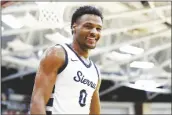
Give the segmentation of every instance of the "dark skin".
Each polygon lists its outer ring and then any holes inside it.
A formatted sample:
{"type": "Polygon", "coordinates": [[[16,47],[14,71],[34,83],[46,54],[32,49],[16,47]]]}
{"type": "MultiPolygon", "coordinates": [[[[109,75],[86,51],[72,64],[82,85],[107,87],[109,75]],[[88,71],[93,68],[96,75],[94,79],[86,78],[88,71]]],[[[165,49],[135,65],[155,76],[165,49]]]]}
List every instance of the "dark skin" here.
{"type": "MultiPolygon", "coordinates": [[[[61,47],[53,46],[55,47],[50,47],[45,53],[43,57],[40,62],[40,63],[35,79],[31,102],[31,114],[46,114],[46,105],[51,95],[55,81],[59,79],[58,78],[57,72],[58,72],[60,67],[65,63],[65,51],[61,47]]],[[[79,56],[82,56],[86,58],[89,56],[89,52],[90,50],[95,48],[96,46],[97,41],[99,40],[101,35],[100,36],[102,25],[102,21],[100,17],[95,15],[86,14],[82,16],[73,24],[72,28],[74,33],[73,34],[73,40],[72,47],[79,56]]],[[[99,79],[96,89],[93,94],[90,107],[90,114],[100,114],[100,107],[99,90],[101,82],[99,79]]]]}
{"type": "Polygon", "coordinates": [[[31,114],[46,114],[46,112],[45,108],[48,101],[51,95],[53,87],[55,83],[56,79],[58,79],[57,73],[60,67],[64,64],[65,60],[65,56],[64,51],[61,47],[50,47],[45,53],[45,54],[41,60],[40,63],[35,79],[34,87],[33,89],[31,101],[31,114]]]}
{"type": "Polygon", "coordinates": [[[88,57],[89,53],[90,50],[95,48],[96,46],[97,41],[100,39],[101,35],[102,26],[102,22],[101,18],[95,15],[92,15],[87,14],[83,15],[76,23],[75,22],[72,28],[74,33],[74,40],[72,44],[72,46],[74,49],[78,54],[78,55],[82,56],[86,58],[88,57]]]}

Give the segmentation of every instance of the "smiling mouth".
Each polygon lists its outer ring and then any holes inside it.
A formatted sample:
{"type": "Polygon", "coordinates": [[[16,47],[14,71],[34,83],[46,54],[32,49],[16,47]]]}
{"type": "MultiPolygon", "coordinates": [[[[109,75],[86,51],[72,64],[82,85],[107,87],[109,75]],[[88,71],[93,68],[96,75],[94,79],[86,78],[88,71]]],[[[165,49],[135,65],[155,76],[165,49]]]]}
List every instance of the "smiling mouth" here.
{"type": "Polygon", "coordinates": [[[87,41],[92,44],[95,43],[96,43],[96,39],[94,38],[89,38],[88,36],[87,41]]]}
{"type": "Polygon", "coordinates": [[[88,40],[95,40],[96,42],[96,38],[94,37],[87,37],[88,40]]]}

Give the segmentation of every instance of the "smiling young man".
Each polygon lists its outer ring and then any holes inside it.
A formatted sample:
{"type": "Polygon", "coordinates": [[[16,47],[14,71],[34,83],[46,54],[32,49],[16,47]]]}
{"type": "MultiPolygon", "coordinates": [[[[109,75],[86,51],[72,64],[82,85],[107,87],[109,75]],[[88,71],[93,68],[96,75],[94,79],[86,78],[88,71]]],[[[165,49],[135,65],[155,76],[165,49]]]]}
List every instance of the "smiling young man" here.
{"type": "Polygon", "coordinates": [[[101,34],[103,19],[102,13],[96,8],[92,6],[81,6],[76,10],[72,16],[71,26],[73,37],[73,42],[70,44],[62,44],[51,47],[47,49],[43,57],[40,62],[40,63],[35,79],[31,102],[31,109],[30,113],[33,114],[100,114],[100,108],[99,89],[101,82],[100,74],[98,69],[94,63],[90,60],[89,55],[90,50],[94,49],[97,43],[101,36],[101,34]]]}

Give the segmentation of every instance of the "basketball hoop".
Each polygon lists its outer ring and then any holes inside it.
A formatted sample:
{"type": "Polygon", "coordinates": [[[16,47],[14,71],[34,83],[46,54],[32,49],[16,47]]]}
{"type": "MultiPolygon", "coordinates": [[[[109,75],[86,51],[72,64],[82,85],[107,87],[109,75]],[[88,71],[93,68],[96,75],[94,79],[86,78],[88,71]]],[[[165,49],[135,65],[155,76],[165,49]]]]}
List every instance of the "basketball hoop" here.
{"type": "Polygon", "coordinates": [[[39,15],[38,20],[40,24],[46,25],[54,27],[63,28],[64,26],[63,16],[65,7],[66,7],[66,4],[61,2],[60,3],[58,2],[36,2],[36,3],[38,6],[39,11],[39,15]]]}

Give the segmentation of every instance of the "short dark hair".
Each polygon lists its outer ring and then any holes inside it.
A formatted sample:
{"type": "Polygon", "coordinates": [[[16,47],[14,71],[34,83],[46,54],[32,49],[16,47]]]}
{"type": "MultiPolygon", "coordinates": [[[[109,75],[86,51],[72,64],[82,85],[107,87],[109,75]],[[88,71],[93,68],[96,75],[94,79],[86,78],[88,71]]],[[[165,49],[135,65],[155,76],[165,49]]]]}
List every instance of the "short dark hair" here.
{"type": "MultiPolygon", "coordinates": [[[[88,14],[91,14],[99,16],[103,22],[103,18],[102,13],[100,10],[93,6],[91,6],[85,5],[87,6],[82,6],[77,9],[76,10],[73,14],[72,16],[71,25],[71,30],[73,25],[82,15],[88,14]]],[[[73,35],[73,32],[72,33],[73,35]]]]}

